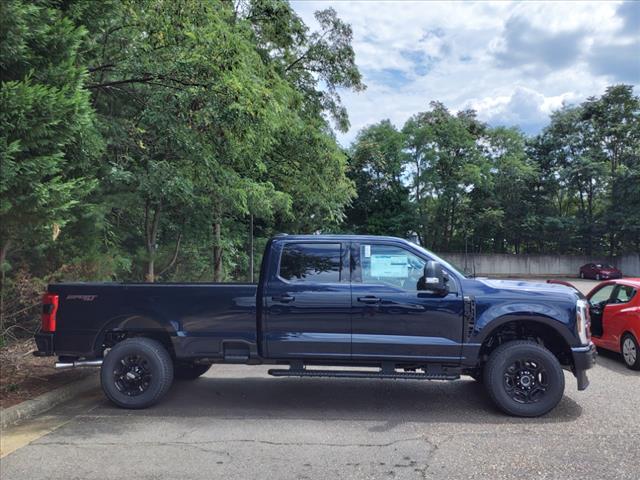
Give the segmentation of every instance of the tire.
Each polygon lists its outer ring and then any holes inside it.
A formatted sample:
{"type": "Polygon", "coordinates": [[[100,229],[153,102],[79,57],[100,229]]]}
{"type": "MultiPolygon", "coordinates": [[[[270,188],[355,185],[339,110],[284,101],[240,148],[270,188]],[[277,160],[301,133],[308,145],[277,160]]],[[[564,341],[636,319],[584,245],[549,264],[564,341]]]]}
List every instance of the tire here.
{"type": "Polygon", "coordinates": [[[595,278],[598,282],[599,280],[600,282],[601,278],[600,274],[596,274],[595,278]]]}
{"type": "Polygon", "coordinates": [[[158,402],[168,392],[173,380],[173,362],[168,352],[162,344],[157,341],[147,338],[138,337],[123,340],[115,345],[105,357],[101,370],[101,386],[107,398],[117,406],[130,409],[141,409],[146,408],[158,402]]]}
{"type": "Polygon", "coordinates": [[[621,342],[621,352],[623,360],[625,364],[629,369],[636,370],[640,370],[640,348],[636,339],[629,332],[623,335],[621,342]]]}
{"type": "Polygon", "coordinates": [[[519,340],[505,343],[494,350],[490,356],[484,370],[484,382],[489,396],[499,409],[510,415],[522,417],[535,417],[543,415],[552,410],[561,400],[564,392],[565,382],[563,370],[555,356],[548,350],[535,342],[519,340]]]}
{"type": "Polygon", "coordinates": [[[583,279],[585,278],[584,272],[580,272],[580,278],[583,279]]]}
{"type": "Polygon", "coordinates": [[[203,365],[192,363],[181,363],[176,362],[174,365],[174,378],[182,380],[194,380],[198,378],[205,373],[210,369],[211,365],[203,365]]]}

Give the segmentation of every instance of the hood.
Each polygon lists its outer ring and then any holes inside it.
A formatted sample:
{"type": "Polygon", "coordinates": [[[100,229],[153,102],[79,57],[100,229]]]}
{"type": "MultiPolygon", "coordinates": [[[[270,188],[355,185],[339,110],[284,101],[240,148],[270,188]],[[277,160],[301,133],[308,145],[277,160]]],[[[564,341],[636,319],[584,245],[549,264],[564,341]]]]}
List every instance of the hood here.
{"type": "Polygon", "coordinates": [[[579,293],[574,289],[565,285],[545,283],[538,281],[507,280],[487,279],[478,279],[477,280],[494,289],[525,293],[526,292],[544,294],[552,294],[564,296],[571,296],[573,299],[579,293]]]}

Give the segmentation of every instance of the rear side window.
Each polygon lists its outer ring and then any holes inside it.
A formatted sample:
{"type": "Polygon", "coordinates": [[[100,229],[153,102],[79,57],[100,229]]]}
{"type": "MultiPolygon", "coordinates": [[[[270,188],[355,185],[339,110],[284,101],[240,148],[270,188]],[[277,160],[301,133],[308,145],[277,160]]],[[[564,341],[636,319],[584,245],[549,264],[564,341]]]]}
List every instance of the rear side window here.
{"type": "Polygon", "coordinates": [[[634,288],[629,286],[624,285],[620,285],[616,294],[615,303],[626,303],[630,301],[634,296],[636,292],[634,288]]]}
{"type": "Polygon", "coordinates": [[[337,283],[341,281],[341,244],[337,243],[287,243],[283,248],[280,263],[279,274],[281,278],[291,282],[337,283]]]}

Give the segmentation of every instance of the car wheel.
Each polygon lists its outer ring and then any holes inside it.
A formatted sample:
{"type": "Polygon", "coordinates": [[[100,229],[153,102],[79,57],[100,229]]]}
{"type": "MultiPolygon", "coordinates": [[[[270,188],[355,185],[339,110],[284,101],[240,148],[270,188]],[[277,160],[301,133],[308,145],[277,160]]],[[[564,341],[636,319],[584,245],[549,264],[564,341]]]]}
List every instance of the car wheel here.
{"type": "Polygon", "coordinates": [[[558,404],[563,396],[565,384],[564,374],[560,364],[554,355],[548,350],[535,342],[527,341],[511,341],[500,346],[493,351],[485,367],[484,374],[484,383],[490,397],[500,410],[511,415],[523,417],[535,417],[546,414],[558,404]]]}
{"type": "Polygon", "coordinates": [[[584,272],[580,272],[580,278],[583,279],[585,278],[584,272]]]}
{"type": "Polygon", "coordinates": [[[174,376],[176,379],[187,380],[194,380],[198,378],[205,373],[210,369],[211,365],[205,365],[192,363],[184,363],[180,362],[174,364],[174,376]]]}
{"type": "Polygon", "coordinates": [[[156,403],[166,394],[170,387],[173,379],[173,362],[168,352],[162,344],[154,340],[147,338],[138,337],[123,340],[115,345],[106,356],[103,362],[101,370],[101,385],[106,397],[119,407],[133,409],[140,409],[148,407],[156,403]]]}
{"type": "Polygon", "coordinates": [[[638,343],[631,333],[626,333],[623,337],[621,343],[621,351],[623,359],[627,367],[633,370],[640,370],[640,349],[638,343]]]}

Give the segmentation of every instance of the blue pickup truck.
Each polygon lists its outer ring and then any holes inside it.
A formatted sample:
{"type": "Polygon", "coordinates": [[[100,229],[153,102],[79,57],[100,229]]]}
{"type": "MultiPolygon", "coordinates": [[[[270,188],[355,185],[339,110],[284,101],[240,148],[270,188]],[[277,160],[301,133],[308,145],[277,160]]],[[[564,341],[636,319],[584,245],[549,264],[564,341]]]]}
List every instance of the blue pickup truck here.
{"type": "Polygon", "coordinates": [[[564,368],[576,375],[578,391],[588,387],[586,371],[595,364],[595,350],[590,340],[588,306],[577,292],[565,286],[512,281],[469,278],[431,252],[402,239],[390,237],[342,235],[278,235],[267,243],[258,284],[231,284],[65,283],[49,285],[43,300],[42,329],[35,335],[39,356],[58,355],[57,367],[101,366],[101,382],[105,395],[120,408],[145,408],[157,402],[168,391],[174,378],[195,379],[216,363],[270,364],[272,376],[339,377],[424,380],[455,380],[466,374],[483,383],[492,401],[507,414],[528,417],[539,416],[552,410],[563,397],[565,383],[564,368]]]}

